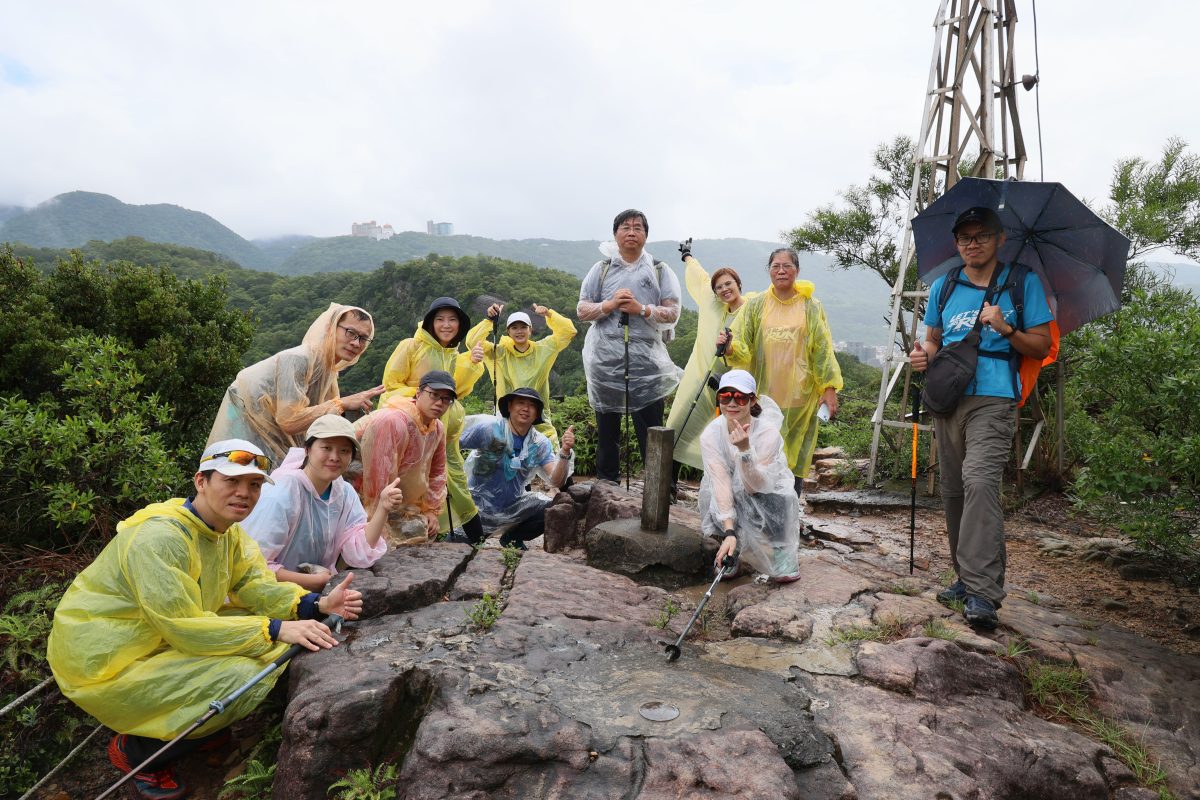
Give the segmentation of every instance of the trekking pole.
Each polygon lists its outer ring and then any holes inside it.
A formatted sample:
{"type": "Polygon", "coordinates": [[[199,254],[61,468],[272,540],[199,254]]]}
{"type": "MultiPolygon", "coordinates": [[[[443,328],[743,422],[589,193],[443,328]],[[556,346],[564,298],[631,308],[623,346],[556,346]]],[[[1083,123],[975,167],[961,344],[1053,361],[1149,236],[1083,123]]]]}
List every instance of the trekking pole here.
{"type": "Polygon", "coordinates": [[[910,557],[909,570],[911,576],[914,571],[916,490],[917,484],[918,449],[920,405],[921,393],[916,381],[913,381],[912,387],[913,393],[912,417],[911,478],[910,525],[910,557]]]}
{"type": "Polygon", "coordinates": [[[680,646],[692,626],[696,621],[712,595],[717,585],[727,574],[731,573],[736,564],[736,554],[729,554],[721,561],[721,567],[717,569],[717,574],[689,621],[674,644],[667,644],[665,648],[669,662],[677,660],[681,654],[680,646]]]}
{"type": "MultiPolygon", "coordinates": [[[[272,672],[283,665],[305,648],[299,644],[293,644],[283,653],[244,684],[222,699],[210,702],[208,710],[185,730],[125,775],[108,789],[95,799],[103,800],[134,777],[138,773],[180,741],[203,725],[216,715],[222,713],[245,693],[272,672]]],[[[330,627],[339,628],[343,618],[335,613],[327,616],[323,622],[330,627]]]]}
{"type": "Polygon", "coordinates": [[[625,408],[622,429],[622,445],[624,449],[626,484],[626,492],[630,490],[630,472],[631,474],[629,447],[627,440],[630,413],[629,405],[629,312],[622,312],[620,319],[620,324],[624,329],[624,394],[625,408]]]}
{"type": "Polygon", "coordinates": [[[493,331],[492,335],[493,341],[493,370],[492,374],[493,390],[493,413],[498,413],[498,347],[499,331],[498,327],[499,317],[499,312],[496,319],[493,323],[493,331]]]}
{"type": "MultiPolygon", "coordinates": [[[[713,370],[715,369],[718,359],[724,358],[729,341],[728,339],[723,343],[716,346],[716,354],[709,368],[706,373],[699,390],[692,402],[691,406],[680,427],[679,431],[676,432],[673,445],[677,446],[679,439],[689,420],[700,398],[708,386],[709,381],[713,376],[713,370]]],[[[726,335],[731,335],[731,329],[725,328],[726,335]]]]}

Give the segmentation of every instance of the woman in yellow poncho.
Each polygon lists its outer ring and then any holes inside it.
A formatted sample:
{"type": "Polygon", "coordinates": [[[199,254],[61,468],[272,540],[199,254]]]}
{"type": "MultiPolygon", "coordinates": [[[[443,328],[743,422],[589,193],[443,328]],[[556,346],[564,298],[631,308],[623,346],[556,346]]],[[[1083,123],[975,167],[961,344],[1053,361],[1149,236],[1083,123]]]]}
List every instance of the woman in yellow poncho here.
{"type": "Polygon", "coordinates": [[[253,442],[278,466],[291,448],[305,446],[301,436],[316,419],[325,414],[341,414],[346,410],[369,411],[374,398],[384,390],[382,386],[344,397],[340,396],[337,378],[339,372],[355,364],[372,340],[374,329],[371,314],[360,308],[333,303],[312,323],[299,346],[280,352],[241,370],[227,390],[209,435],[208,442],[237,438],[253,442]]]}
{"type": "MultiPolygon", "coordinates": [[[[453,515],[453,527],[463,527],[469,538],[483,536],[477,509],[468,490],[463,458],[458,445],[466,413],[461,399],[469,395],[484,371],[482,345],[477,344],[468,352],[459,352],[458,346],[463,340],[470,325],[470,319],[453,298],[442,297],[433,301],[413,337],[399,343],[385,366],[383,378],[384,393],[380,398],[380,408],[384,408],[392,396],[413,397],[417,394],[422,376],[433,370],[444,370],[454,377],[458,398],[442,417],[446,435],[445,448],[449,512],[453,515]]],[[[443,533],[452,533],[449,514],[444,506],[439,516],[439,530],[443,533]]]]}
{"type": "MultiPolygon", "coordinates": [[[[798,493],[808,472],[817,437],[818,420],[816,413],[820,404],[826,404],[831,416],[838,411],[837,391],[844,386],[822,304],[813,296],[812,282],[797,279],[799,269],[798,254],[792,248],[779,248],[770,255],[768,267],[772,284],[767,291],[748,301],[732,327],[732,338],[727,355],[729,366],[748,370],[755,378],[759,393],[771,397],[784,413],[783,435],[789,466],[794,474],[798,493]]],[[[727,339],[723,331],[717,337],[718,346],[727,339]]]]}
{"type": "MultiPolygon", "coordinates": [[[[314,650],[337,645],[328,628],[312,617],[333,612],[353,620],[361,611],[361,594],[348,588],[352,575],[325,597],[276,580],[255,542],[239,525],[255,506],[267,477],[260,450],[251,442],[236,439],[214,443],[205,450],[194,478],[195,497],[152,504],[117,525],[117,535],[72,583],[57,607],[46,656],[62,693],[117,734],[109,746],[109,758],[118,769],[128,773],[202,715],[210,704],[244,685],[293,643],[314,650]]],[[[249,712],[265,698],[283,670],[276,670],[134,777],[134,789],[139,797],[181,797],[186,793],[169,764],[249,712]]]]}
{"type": "Polygon", "coordinates": [[[484,349],[484,363],[496,387],[497,397],[503,397],[519,388],[534,388],[544,400],[545,406],[542,412],[543,422],[534,427],[549,438],[556,450],[560,444],[550,414],[549,376],[558,354],[568,346],[578,332],[570,319],[543,305],[533,305],[533,312],[545,318],[551,334],[537,341],[530,341],[532,330],[530,317],[525,312],[513,312],[508,318],[505,334],[495,346],[488,338],[503,308],[502,304],[493,304],[488,310],[486,318],[468,332],[466,339],[467,348],[481,342],[484,349]]]}
{"type": "Polygon", "coordinates": [[[729,367],[715,356],[713,346],[717,333],[732,325],[747,301],[758,293],[741,294],[741,280],[736,271],[727,267],[719,269],[710,277],[698,260],[691,256],[690,241],[680,247],[684,255],[686,288],[698,307],[699,316],[694,346],[676,393],[666,425],[676,431],[674,453],[676,474],[681,463],[703,471],[703,460],[699,444],[700,433],[713,418],[716,407],[714,390],[701,388],[710,366],[713,375],[719,378],[729,367]]]}

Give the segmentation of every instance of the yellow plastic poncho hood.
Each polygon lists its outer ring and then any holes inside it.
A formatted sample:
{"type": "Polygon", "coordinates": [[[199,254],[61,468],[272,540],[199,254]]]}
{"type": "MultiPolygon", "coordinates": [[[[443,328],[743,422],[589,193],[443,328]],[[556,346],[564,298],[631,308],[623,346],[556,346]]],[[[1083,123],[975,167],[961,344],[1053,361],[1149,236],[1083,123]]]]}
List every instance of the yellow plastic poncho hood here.
{"type": "MultiPolygon", "coordinates": [[[[62,693],[113,731],[169,740],[200,716],[211,702],[241,686],[288,646],[268,638],[269,618],[294,619],[304,588],[276,581],[254,541],[236,524],[220,535],[183,507],[183,499],[149,505],[118,525],[118,533],[91,565],[78,575],[58,605],[47,647],[48,660],[62,693]]],[[[265,696],[281,671],[275,672],[193,735],[201,736],[228,725],[254,708],[265,696]]]]}

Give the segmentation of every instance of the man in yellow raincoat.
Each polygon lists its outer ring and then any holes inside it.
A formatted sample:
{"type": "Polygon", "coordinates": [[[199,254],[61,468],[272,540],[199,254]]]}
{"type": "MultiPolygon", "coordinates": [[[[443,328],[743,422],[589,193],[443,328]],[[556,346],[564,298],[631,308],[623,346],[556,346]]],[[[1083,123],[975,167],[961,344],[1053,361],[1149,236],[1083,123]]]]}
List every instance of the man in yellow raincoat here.
{"type": "Polygon", "coordinates": [[[312,323],[299,346],[285,350],[241,370],[227,390],[208,438],[208,443],[235,438],[253,442],[278,466],[291,447],[304,447],[303,434],[316,419],[326,414],[342,414],[345,410],[369,411],[375,397],[383,391],[382,386],[344,397],[339,394],[337,374],[355,364],[372,340],[374,329],[371,315],[361,308],[332,304],[312,323]]]}
{"type": "MultiPolygon", "coordinates": [[[[294,643],[315,651],[338,644],[327,627],[312,617],[333,612],[351,621],[362,609],[361,593],[348,588],[353,573],[325,598],[275,578],[255,541],[237,524],[253,511],[270,464],[253,443],[236,439],[214,443],[205,450],[194,478],[195,496],[150,505],[118,525],[117,533],[93,563],[77,576],[58,605],[47,647],[48,662],[63,694],[116,733],[108,748],[110,761],[123,772],[130,771],[193,723],[215,701],[241,687],[294,643]]],[[[139,772],[132,781],[137,796],[165,800],[186,796],[190,789],[176,778],[172,762],[199,747],[216,746],[228,735],[223,729],[255,708],[266,696],[282,671],[278,669],[259,682],[228,708],[139,772]]]]}
{"type": "MultiPolygon", "coordinates": [[[[773,399],[784,414],[783,436],[789,466],[793,473],[798,495],[809,470],[817,436],[819,405],[825,404],[831,417],[838,411],[837,393],[844,385],[822,304],[813,296],[814,284],[798,279],[798,253],[790,248],[780,248],[772,253],[767,264],[772,284],[767,291],[748,301],[732,327],[732,339],[726,357],[730,366],[749,371],[755,379],[759,394],[773,399]]],[[[729,339],[723,331],[716,336],[718,346],[729,339]]]]}
{"type": "Polygon", "coordinates": [[[457,398],[442,417],[446,438],[445,451],[449,503],[444,505],[439,517],[439,531],[450,534],[452,527],[470,528],[482,537],[481,525],[477,520],[478,513],[468,488],[463,458],[458,444],[465,417],[465,410],[461,400],[469,395],[483,372],[483,346],[477,342],[468,352],[460,352],[458,346],[463,341],[470,326],[470,319],[453,298],[442,297],[433,301],[412,338],[400,341],[385,366],[383,378],[384,393],[380,398],[379,407],[384,408],[392,397],[415,397],[419,390],[421,377],[432,371],[440,370],[451,374],[457,387],[457,398]]]}
{"type": "Polygon", "coordinates": [[[520,311],[509,314],[505,334],[495,346],[488,338],[503,308],[502,304],[494,304],[487,310],[487,317],[467,333],[466,344],[469,348],[481,342],[484,349],[484,364],[492,378],[498,397],[504,397],[519,387],[533,388],[546,403],[542,415],[544,421],[534,427],[549,439],[556,449],[560,444],[549,410],[549,376],[559,353],[567,347],[576,335],[576,328],[570,319],[545,306],[533,305],[533,312],[545,318],[552,335],[531,342],[532,327],[529,315],[520,311]]]}

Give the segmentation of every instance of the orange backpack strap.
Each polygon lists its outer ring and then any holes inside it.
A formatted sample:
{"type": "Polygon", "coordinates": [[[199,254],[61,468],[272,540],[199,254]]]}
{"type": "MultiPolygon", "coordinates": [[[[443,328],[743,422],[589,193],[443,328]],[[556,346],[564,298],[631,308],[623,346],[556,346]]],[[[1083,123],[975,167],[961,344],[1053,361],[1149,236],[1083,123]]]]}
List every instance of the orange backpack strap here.
{"type": "Polygon", "coordinates": [[[1037,359],[1023,356],[1019,369],[1022,396],[1018,405],[1019,407],[1024,405],[1034,386],[1041,369],[1055,362],[1059,353],[1060,343],[1060,331],[1055,319],[1048,322],[1051,340],[1049,351],[1044,359],[1037,359]]]}

